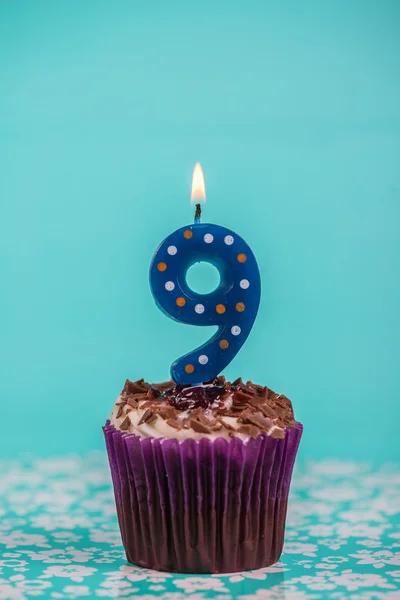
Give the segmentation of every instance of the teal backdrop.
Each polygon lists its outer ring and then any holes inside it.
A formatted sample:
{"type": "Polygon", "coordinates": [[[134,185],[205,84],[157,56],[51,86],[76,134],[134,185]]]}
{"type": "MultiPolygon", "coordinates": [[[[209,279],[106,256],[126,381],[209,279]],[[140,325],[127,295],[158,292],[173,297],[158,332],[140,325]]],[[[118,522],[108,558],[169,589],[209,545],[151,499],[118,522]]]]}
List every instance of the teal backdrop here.
{"type": "Polygon", "coordinates": [[[306,424],[300,455],[311,458],[329,457],[384,460],[399,459],[400,175],[400,4],[394,0],[280,2],[71,0],[67,2],[4,0],[0,1],[0,365],[1,385],[0,454],[9,457],[21,452],[48,455],[103,447],[101,427],[125,379],[166,380],[172,360],[209,338],[211,332],[175,323],[155,308],[148,284],[148,267],[154,250],[167,234],[193,220],[189,199],[192,167],[197,160],[203,164],[208,195],[204,219],[230,227],[246,239],[258,258],[264,288],[259,315],[248,341],[225,373],[228,378],[251,378],[291,397],[298,418],[306,424]]]}

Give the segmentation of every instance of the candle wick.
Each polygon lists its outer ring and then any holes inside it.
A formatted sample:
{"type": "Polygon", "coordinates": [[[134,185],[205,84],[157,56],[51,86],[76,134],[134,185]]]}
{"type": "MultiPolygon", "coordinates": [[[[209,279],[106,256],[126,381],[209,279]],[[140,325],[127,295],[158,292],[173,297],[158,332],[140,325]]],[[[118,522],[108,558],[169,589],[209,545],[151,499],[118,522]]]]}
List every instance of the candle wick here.
{"type": "Polygon", "coordinates": [[[201,206],[199,202],[197,205],[196,203],[196,208],[195,212],[194,221],[196,223],[200,223],[201,219],[201,206]]]}

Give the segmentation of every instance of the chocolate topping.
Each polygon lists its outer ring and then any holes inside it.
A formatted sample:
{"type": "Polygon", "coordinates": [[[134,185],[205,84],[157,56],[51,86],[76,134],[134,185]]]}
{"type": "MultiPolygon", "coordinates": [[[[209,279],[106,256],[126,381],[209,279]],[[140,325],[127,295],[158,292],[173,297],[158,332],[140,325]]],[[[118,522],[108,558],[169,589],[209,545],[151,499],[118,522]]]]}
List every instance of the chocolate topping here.
{"type": "Polygon", "coordinates": [[[249,423],[255,425],[261,429],[270,429],[273,425],[271,419],[265,417],[259,412],[255,413],[251,413],[247,411],[245,411],[240,418],[243,423],[249,423]]]}
{"type": "Polygon", "coordinates": [[[170,419],[175,420],[177,415],[177,412],[175,408],[169,405],[161,406],[158,410],[158,414],[160,414],[160,416],[166,420],[170,419]]]}
{"type": "Polygon", "coordinates": [[[141,379],[133,383],[132,381],[126,380],[125,385],[122,391],[122,396],[140,393],[146,393],[150,386],[148,383],[147,383],[143,381],[145,380],[141,379]]]}
{"type": "Polygon", "coordinates": [[[131,422],[129,418],[130,417],[126,417],[122,423],[120,424],[120,428],[123,432],[124,431],[128,429],[131,423],[131,422]]]}
{"type": "Polygon", "coordinates": [[[251,430],[251,426],[246,424],[247,425],[241,425],[238,430],[239,432],[244,434],[246,435],[250,435],[251,430]]]}
{"type": "Polygon", "coordinates": [[[144,423],[148,423],[157,417],[156,416],[156,415],[151,408],[147,408],[143,414],[140,420],[139,419],[138,425],[140,425],[144,423]]]}
{"type": "Polygon", "coordinates": [[[220,422],[216,421],[215,420],[211,427],[212,431],[218,431],[222,429],[222,424],[220,422]]]}
{"type": "Polygon", "coordinates": [[[172,427],[178,430],[182,429],[181,424],[176,420],[171,418],[167,420],[166,423],[172,427]]]}
{"type": "Polygon", "coordinates": [[[190,425],[194,431],[198,432],[199,433],[204,433],[208,434],[212,432],[212,428],[194,419],[190,419],[190,425]]]}
{"type": "Polygon", "coordinates": [[[221,418],[219,418],[218,421],[224,428],[230,431],[235,431],[235,428],[227,422],[225,421],[221,418]]]}
{"type": "Polygon", "coordinates": [[[275,411],[266,403],[260,406],[259,405],[259,409],[266,417],[275,418],[276,416],[276,415],[275,411]]]}
{"type": "Polygon", "coordinates": [[[172,379],[171,381],[155,384],[151,384],[151,388],[152,388],[160,392],[160,393],[168,389],[174,388],[175,384],[172,379]]]}
{"type": "Polygon", "coordinates": [[[132,395],[127,398],[127,404],[133,408],[137,408],[138,406],[138,399],[137,399],[134,397],[138,395],[132,395]]]}
{"type": "MultiPolygon", "coordinates": [[[[293,426],[295,422],[292,404],[286,396],[280,395],[265,387],[250,382],[244,383],[240,377],[232,383],[226,381],[225,377],[219,376],[212,381],[196,386],[175,385],[173,381],[150,385],[142,379],[133,383],[127,380],[122,391],[116,416],[118,418],[124,414],[124,406],[144,410],[138,424],[149,423],[158,417],[162,418],[169,425],[178,430],[190,428],[198,433],[209,434],[224,427],[232,437],[237,433],[254,437],[263,432],[274,438],[284,438],[284,428],[293,426]],[[236,427],[227,421],[226,417],[235,417],[236,427]]],[[[125,430],[129,429],[130,421],[128,417],[120,424],[120,429],[125,430]]]]}
{"type": "Polygon", "coordinates": [[[150,399],[155,399],[159,397],[161,393],[156,387],[152,386],[148,389],[147,393],[147,397],[150,399]]]}
{"type": "Polygon", "coordinates": [[[271,434],[271,437],[274,438],[282,439],[285,437],[284,430],[279,428],[274,428],[271,434]]]}
{"type": "Polygon", "coordinates": [[[236,390],[233,394],[233,405],[242,406],[246,406],[252,399],[252,395],[247,394],[239,390],[236,390]]]}

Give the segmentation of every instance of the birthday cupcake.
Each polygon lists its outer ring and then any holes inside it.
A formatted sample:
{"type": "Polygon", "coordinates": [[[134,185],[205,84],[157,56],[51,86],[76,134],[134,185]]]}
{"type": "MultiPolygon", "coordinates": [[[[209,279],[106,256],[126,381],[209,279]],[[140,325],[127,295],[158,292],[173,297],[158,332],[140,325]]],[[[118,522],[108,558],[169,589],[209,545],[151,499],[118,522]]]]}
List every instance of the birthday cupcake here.
{"type": "Polygon", "coordinates": [[[302,432],[302,425],[295,421],[291,401],[263,386],[237,380],[230,384],[221,376],[205,384],[194,386],[176,385],[173,381],[151,385],[142,380],[134,382],[127,381],[104,428],[121,534],[128,561],[147,568],[176,572],[197,573],[213,573],[234,572],[269,566],[278,560],[282,550],[289,489],[293,467],[302,432]]]}

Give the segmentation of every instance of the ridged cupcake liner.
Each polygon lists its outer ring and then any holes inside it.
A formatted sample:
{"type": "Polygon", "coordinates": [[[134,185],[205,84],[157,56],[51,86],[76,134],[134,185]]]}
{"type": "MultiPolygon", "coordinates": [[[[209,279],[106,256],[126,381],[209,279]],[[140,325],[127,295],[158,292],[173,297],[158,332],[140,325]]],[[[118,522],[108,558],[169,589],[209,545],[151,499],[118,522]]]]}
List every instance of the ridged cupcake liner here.
{"type": "Polygon", "coordinates": [[[235,437],[228,441],[222,438],[178,441],[174,439],[154,438],[141,438],[135,435],[123,433],[107,422],[103,427],[111,470],[120,529],[128,561],[147,568],[166,571],[188,573],[229,573],[269,566],[278,560],[282,551],[290,480],[303,427],[300,423],[288,428],[284,439],[275,439],[262,434],[246,443],[235,437]]]}

